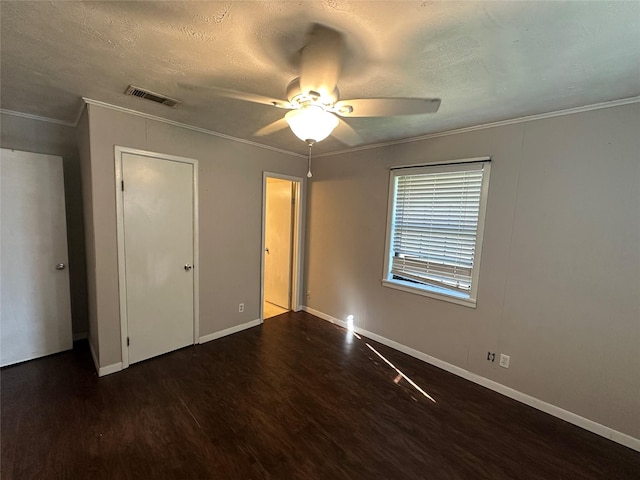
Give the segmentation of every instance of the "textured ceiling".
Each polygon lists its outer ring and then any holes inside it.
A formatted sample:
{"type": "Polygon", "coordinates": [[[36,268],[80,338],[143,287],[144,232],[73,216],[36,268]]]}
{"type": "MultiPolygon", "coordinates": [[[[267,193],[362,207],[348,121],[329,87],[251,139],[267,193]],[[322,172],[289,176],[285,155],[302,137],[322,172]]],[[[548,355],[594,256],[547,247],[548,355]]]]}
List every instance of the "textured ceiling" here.
{"type": "MultiPolygon", "coordinates": [[[[354,118],[347,120],[367,144],[414,136],[640,95],[640,2],[475,2],[389,1],[205,2],[16,2],[1,0],[0,108],[73,123],[85,97],[299,153],[306,152],[306,146],[287,129],[266,137],[253,137],[254,131],[283,116],[284,111],[268,106],[212,96],[205,91],[189,90],[177,84],[213,85],[284,99],[286,83],[298,75],[298,54],[311,23],[321,23],[343,32],[348,48],[339,85],[342,99],[378,96],[439,97],[443,102],[438,114],[387,118],[354,118]],[[122,94],[129,83],[182,100],[184,104],[174,109],[122,94]]],[[[318,153],[346,148],[331,137],[314,147],[318,153]]]]}

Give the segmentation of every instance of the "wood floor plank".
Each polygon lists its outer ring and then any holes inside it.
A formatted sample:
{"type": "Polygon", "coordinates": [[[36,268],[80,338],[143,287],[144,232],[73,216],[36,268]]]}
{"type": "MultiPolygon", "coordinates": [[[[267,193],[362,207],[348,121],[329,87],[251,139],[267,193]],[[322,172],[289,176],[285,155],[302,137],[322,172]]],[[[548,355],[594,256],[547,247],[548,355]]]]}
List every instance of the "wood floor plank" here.
{"type": "Polygon", "coordinates": [[[305,313],[288,312],[252,329],[136,364],[124,371],[98,379],[86,343],[77,343],[74,350],[2,369],[0,373],[1,479],[369,479],[639,479],[640,454],[365,338],[361,338],[305,313]],[[425,397],[378,356],[367,343],[402,371],[436,401],[425,397]]]}

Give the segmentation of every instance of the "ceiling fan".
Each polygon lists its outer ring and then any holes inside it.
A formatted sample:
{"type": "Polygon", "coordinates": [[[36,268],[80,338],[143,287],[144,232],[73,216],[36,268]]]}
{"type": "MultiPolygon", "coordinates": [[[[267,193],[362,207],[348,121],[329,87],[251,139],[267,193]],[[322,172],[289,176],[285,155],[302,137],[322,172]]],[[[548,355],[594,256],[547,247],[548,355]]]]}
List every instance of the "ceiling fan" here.
{"type": "MultiPolygon", "coordinates": [[[[290,82],[286,90],[287,100],[275,99],[255,94],[215,87],[194,87],[207,89],[215,95],[263,104],[289,110],[284,117],[258,130],[254,135],[261,136],[271,134],[289,126],[296,136],[311,146],[332,134],[340,141],[348,145],[355,145],[361,142],[359,136],[342,118],[359,117],[376,117],[433,113],[437,111],[441,103],[440,99],[424,98],[369,98],[340,100],[337,82],[339,77],[344,49],[344,37],[340,32],[319,24],[314,24],[308,34],[306,44],[301,50],[301,75],[290,82]]],[[[187,85],[190,89],[195,86],[187,85]]]]}

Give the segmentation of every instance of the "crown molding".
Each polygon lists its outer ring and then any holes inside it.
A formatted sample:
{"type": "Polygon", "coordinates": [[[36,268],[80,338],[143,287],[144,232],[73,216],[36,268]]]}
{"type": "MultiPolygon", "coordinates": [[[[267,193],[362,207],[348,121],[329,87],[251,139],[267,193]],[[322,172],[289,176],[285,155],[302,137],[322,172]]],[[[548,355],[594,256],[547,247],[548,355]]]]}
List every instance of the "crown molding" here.
{"type": "Polygon", "coordinates": [[[149,114],[99,101],[84,97],[81,97],[86,104],[93,105],[133,115],[182,128],[217,137],[256,147],[265,149],[301,158],[306,158],[306,156],[301,154],[263,144],[240,138],[224,134],[210,130],[175,121],[149,114]]]}
{"type": "MultiPolygon", "coordinates": [[[[640,102],[640,95],[627,98],[567,109],[521,117],[478,125],[428,134],[385,142],[376,143],[324,153],[315,154],[313,158],[319,158],[409,143],[492,128],[539,120],[549,118],[626,105],[640,102]]],[[[87,104],[94,105],[160,122],[252,146],[269,150],[300,158],[307,158],[306,155],[235,137],[206,129],[126,108],[91,99],[86,97],[82,97],[83,101],[74,121],[71,122],[9,110],[0,109],[0,113],[45,122],[66,126],[76,127],[87,104]]]]}
{"type": "Polygon", "coordinates": [[[568,109],[527,116],[473,126],[452,130],[448,130],[419,136],[360,146],[332,152],[316,154],[313,158],[319,158],[390,146],[421,141],[435,138],[442,137],[492,128],[556,117],[602,109],[626,105],[640,102],[640,96],[635,96],[622,99],[610,101],[568,109]]]}
{"type": "Polygon", "coordinates": [[[39,121],[65,126],[74,127],[77,125],[77,121],[75,122],[69,122],[61,120],[30,114],[9,110],[4,109],[0,109],[0,113],[2,114],[39,121]]]}

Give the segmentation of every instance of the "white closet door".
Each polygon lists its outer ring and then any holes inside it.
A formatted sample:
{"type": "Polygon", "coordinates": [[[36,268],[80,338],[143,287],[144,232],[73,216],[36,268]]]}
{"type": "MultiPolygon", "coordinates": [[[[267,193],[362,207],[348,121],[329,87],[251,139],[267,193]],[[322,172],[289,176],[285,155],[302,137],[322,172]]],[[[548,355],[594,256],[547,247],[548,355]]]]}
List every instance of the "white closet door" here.
{"type": "Polygon", "coordinates": [[[124,238],[126,289],[127,328],[129,339],[129,363],[133,363],[177,349],[194,343],[194,212],[193,165],[179,162],[139,155],[123,153],[122,158],[124,238]]]}
{"type": "Polygon", "coordinates": [[[0,318],[0,364],[4,366],[58,352],[72,348],[72,330],[69,285],[67,241],[63,175],[63,163],[61,157],[0,149],[0,207],[1,213],[0,232],[0,285],[1,295],[0,318]]]}

